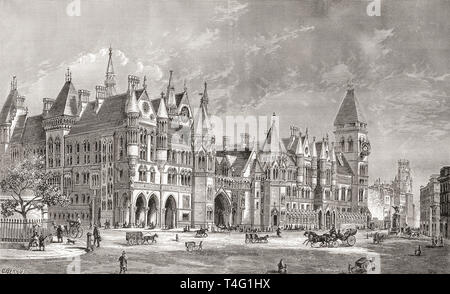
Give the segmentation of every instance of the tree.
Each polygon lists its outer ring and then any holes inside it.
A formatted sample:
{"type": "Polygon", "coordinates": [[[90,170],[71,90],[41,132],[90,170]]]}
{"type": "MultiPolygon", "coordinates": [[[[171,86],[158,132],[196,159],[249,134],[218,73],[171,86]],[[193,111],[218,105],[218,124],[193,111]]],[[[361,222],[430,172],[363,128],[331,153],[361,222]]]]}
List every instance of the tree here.
{"type": "Polygon", "coordinates": [[[0,181],[0,190],[12,198],[1,203],[1,213],[3,217],[8,217],[16,213],[22,214],[23,219],[27,219],[28,213],[33,210],[41,210],[46,206],[57,206],[55,205],[66,206],[70,203],[68,196],[63,194],[59,186],[51,183],[55,176],[54,174],[45,170],[45,161],[43,157],[31,156],[7,168],[4,179],[0,181]]]}

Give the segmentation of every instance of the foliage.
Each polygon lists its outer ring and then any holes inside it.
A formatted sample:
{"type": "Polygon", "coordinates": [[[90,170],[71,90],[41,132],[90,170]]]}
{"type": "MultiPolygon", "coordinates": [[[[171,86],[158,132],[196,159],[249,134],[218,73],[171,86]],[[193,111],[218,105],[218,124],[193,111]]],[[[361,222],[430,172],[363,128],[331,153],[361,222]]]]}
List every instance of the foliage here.
{"type": "Polygon", "coordinates": [[[1,214],[5,217],[12,216],[15,212],[21,214],[25,220],[28,213],[33,210],[41,210],[46,206],[67,206],[69,202],[68,196],[63,194],[59,185],[50,184],[55,177],[53,173],[46,171],[44,158],[32,156],[26,158],[20,162],[13,165],[7,168],[5,177],[0,181],[0,189],[5,193],[12,198],[1,203],[1,214]]]}

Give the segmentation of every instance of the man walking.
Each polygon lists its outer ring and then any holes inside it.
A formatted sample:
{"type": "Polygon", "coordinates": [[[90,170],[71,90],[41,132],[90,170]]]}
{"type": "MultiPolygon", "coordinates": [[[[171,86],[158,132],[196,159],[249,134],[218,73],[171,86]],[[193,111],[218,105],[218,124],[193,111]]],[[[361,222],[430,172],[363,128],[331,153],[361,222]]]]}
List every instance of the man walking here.
{"type": "Polygon", "coordinates": [[[101,239],[100,233],[98,229],[97,225],[94,225],[93,235],[94,239],[94,243],[93,245],[97,244],[97,247],[100,247],[100,243],[101,239]]]}
{"type": "Polygon", "coordinates": [[[125,274],[127,270],[127,256],[125,251],[123,251],[121,256],[119,258],[120,270],[119,274],[125,274]]]}

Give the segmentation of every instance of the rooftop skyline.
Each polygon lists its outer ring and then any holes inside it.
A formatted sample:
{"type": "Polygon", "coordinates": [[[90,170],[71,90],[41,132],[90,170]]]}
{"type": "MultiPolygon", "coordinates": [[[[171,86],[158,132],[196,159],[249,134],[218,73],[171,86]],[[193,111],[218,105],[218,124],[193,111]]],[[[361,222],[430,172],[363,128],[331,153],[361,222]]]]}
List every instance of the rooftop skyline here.
{"type": "Polygon", "coordinates": [[[283,137],[289,136],[289,125],[295,125],[320,138],[328,133],[332,139],[333,123],[346,92],[347,81],[353,80],[356,94],[367,121],[372,150],[370,157],[370,184],[379,177],[389,182],[396,175],[398,158],[410,159],[414,180],[414,194],[417,201],[420,185],[425,185],[432,174],[438,173],[441,166],[450,164],[450,126],[450,66],[449,14],[448,1],[436,1],[435,5],[426,5],[426,1],[382,1],[381,15],[369,17],[366,12],[368,1],[189,1],[84,1],[80,1],[80,16],[70,16],[66,7],[73,1],[0,1],[0,66],[0,105],[5,102],[12,76],[17,75],[19,92],[26,97],[26,104],[33,115],[41,113],[43,97],[55,98],[65,81],[66,67],[71,69],[73,82],[77,88],[92,90],[104,82],[109,46],[113,47],[113,58],[118,94],[127,90],[127,75],[147,76],[147,89],[153,98],[167,87],[169,70],[173,70],[176,91],[182,91],[185,80],[193,107],[199,104],[204,81],[208,81],[209,111],[214,114],[271,115],[274,111],[280,118],[280,132],[283,137]]]}

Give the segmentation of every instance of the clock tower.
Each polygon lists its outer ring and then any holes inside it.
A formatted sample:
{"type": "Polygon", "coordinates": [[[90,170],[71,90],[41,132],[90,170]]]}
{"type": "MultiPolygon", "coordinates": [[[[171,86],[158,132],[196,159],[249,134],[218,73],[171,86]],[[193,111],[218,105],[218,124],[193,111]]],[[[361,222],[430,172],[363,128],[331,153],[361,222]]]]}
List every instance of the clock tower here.
{"type": "Polygon", "coordinates": [[[360,106],[352,84],[349,84],[346,93],[334,122],[334,132],[336,144],[336,152],[345,157],[351,168],[353,176],[351,188],[351,200],[352,212],[367,213],[368,183],[368,158],[371,148],[368,138],[367,121],[360,106]]]}

